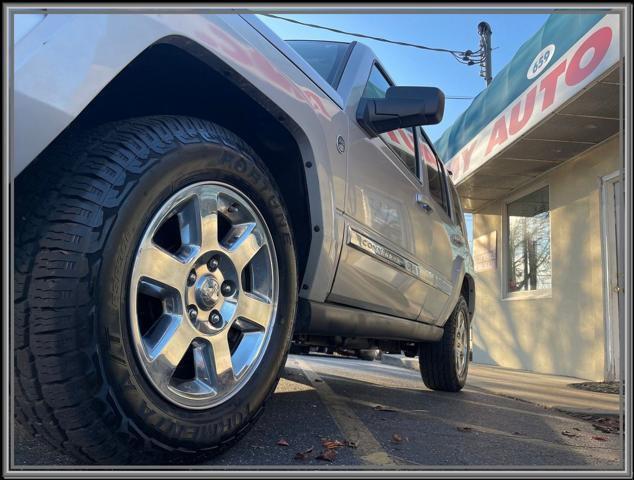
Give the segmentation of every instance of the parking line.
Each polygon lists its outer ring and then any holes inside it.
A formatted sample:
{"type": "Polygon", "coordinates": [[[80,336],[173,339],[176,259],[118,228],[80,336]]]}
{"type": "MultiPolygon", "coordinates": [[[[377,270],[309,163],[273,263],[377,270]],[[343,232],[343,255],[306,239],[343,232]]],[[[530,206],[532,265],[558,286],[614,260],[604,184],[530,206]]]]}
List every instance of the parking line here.
{"type": "Polygon", "coordinates": [[[318,374],[304,361],[300,359],[288,359],[295,363],[304,373],[309,381],[320,397],[332,417],[346,439],[357,444],[356,452],[363,462],[370,465],[393,466],[397,465],[369,430],[347,404],[346,399],[336,394],[318,374]]]}

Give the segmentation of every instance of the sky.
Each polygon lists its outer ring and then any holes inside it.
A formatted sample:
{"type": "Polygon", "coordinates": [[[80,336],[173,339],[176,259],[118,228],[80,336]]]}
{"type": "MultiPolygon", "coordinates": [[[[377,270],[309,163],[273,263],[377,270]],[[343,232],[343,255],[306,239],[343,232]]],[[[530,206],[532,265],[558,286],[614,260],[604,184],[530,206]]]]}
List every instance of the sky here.
{"type": "MultiPolygon", "coordinates": [[[[352,14],[307,14],[279,15],[289,18],[339,29],[434,47],[475,51],[479,49],[478,22],[485,21],[490,24],[492,31],[492,64],[494,77],[512,58],[520,46],[534,34],[545,22],[549,15],[540,13],[494,14],[489,13],[467,14],[417,14],[356,13],[352,14]]],[[[480,75],[480,66],[467,66],[459,63],[450,54],[426,51],[413,48],[389,44],[369,39],[356,39],[372,48],[397,85],[437,86],[448,96],[474,97],[486,87],[485,81],[480,75]]],[[[266,16],[258,17],[283,39],[314,39],[352,41],[355,37],[299,25],[266,16]]],[[[437,125],[424,127],[433,142],[441,135],[470,104],[471,100],[447,99],[443,121],[437,125]]]]}

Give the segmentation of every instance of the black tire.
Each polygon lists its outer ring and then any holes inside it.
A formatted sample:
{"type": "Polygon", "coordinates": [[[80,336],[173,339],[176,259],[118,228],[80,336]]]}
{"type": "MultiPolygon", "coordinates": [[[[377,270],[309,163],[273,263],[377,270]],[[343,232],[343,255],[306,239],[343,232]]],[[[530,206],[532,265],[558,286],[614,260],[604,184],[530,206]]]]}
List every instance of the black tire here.
{"type": "Polygon", "coordinates": [[[380,350],[375,348],[376,349],[362,349],[358,351],[357,355],[360,359],[368,361],[372,361],[376,360],[380,358],[380,350]]]}
{"type": "Polygon", "coordinates": [[[210,122],[188,117],[154,116],[111,123],[58,140],[15,184],[15,314],[14,337],[16,419],[29,425],[56,448],[75,455],[81,462],[110,464],[160,462],[164,453],[220,453],[250,430],[276,386],[288,352],[296,309],[297,279],[295,252],[288,214],[273,178],[255,152],[234,134],[210,122]],[[270,230],[279,267],[279,304],[268,346],[252,377],[230,400],[206,410],[187,410],[167,401],[152,386],[143,373],[131,345],[126,304],[131,265],[138,240],[151,215],[176,189],[202,180],[219,180],[244,191],[262,214],[270,230]]]}
{"type": "Polygon", "coordinates": [[[429,389],[442,391],[455,392],[459,391],[464,387],[467,378],[470,354],[470,335],[468,307],[465,300],[461,295],[451,315],[445,325],[442,338],[439,342],[429,343],[421,343],[419,353],[420,372],[424,383],[429,389]],[[458,316],[462,314],[466,323],[467,355],[464,367],[459,373],[454,352],[458,316]]]}

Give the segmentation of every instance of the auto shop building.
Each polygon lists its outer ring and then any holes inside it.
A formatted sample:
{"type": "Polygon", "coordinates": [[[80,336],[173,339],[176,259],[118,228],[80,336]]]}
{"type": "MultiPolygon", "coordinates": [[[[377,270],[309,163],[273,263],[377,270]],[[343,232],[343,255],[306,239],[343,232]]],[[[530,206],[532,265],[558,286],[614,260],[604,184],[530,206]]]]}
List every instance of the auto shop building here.
{"type": "Polygon", "coordinates": [[[473,213],[473,248],[477,282],[476,318],[473,327],[474,361],[512,368],[598,380],[620,379],[624,335],[623,264],[624,115],[622,18],[616,13],[569,14],[552,14],[542,28],[519,49],[512,60],[435,144],[452,174],[466,211],[473,213]]]}

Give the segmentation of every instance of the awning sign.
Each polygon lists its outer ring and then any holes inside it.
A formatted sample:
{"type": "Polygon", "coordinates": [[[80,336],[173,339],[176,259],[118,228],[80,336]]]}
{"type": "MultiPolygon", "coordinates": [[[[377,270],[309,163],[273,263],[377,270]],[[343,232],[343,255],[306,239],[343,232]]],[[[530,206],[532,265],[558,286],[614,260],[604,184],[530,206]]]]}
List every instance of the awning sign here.
{"type": "Polygon", "coordinates": [[[550,61],[558,45],[550,44],[540,52],[530,65],[526,66],[528,79],[538,77],[523,93],[472,139],[447,162],[448,167],[453,173],[453,181],[458,183],[491,158],[511,144],[619,61],[619,14],[607,14],[570,48],[564,55],[551,65],[550,61]]]}

